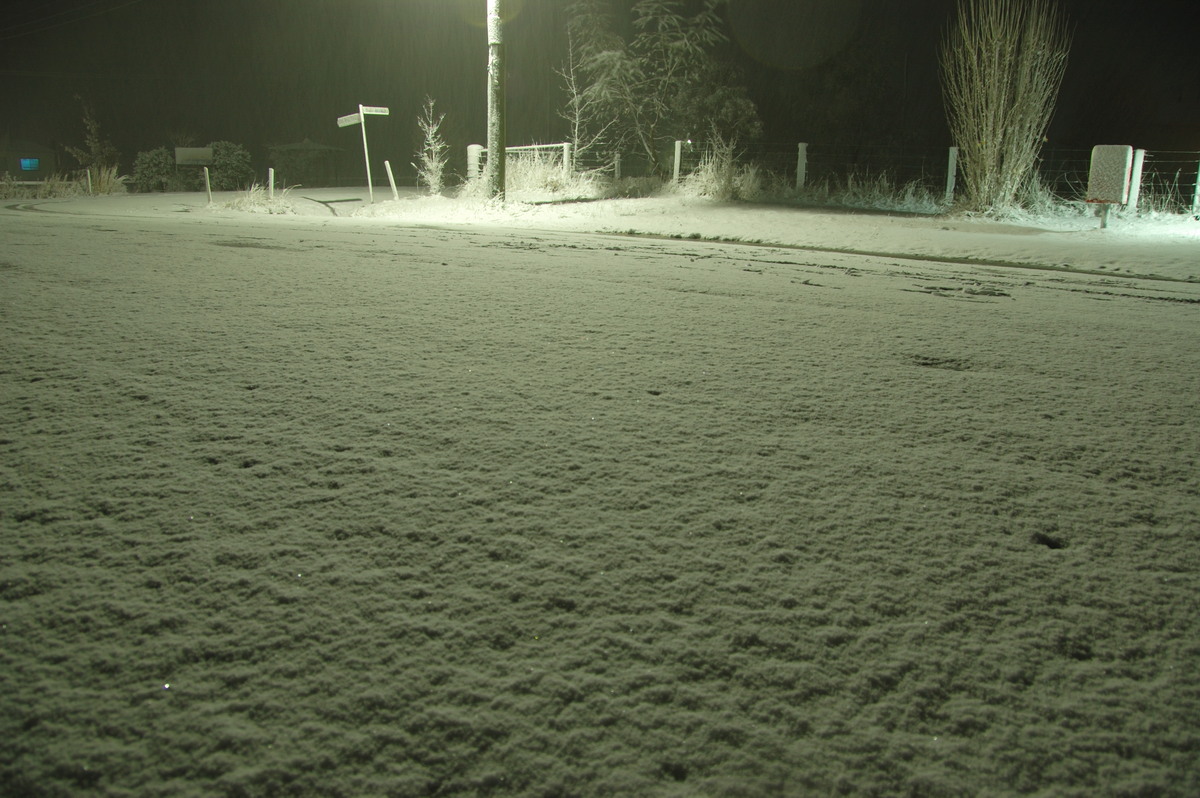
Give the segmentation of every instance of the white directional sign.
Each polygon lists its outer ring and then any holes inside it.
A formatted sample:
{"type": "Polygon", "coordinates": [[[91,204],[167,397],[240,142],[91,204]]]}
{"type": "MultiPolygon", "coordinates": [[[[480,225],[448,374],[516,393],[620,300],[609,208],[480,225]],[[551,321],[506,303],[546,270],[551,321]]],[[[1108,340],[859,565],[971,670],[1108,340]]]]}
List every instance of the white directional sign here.
{"type": "Polygon", "coordinates": [[[346,127],[358,124],[362,126],[362,137],[368,190],[371,203],[373,204],[373,191],[365,122],[365,115],[389,115],[389,108],[380,106],[365,106],[359,103],[357,112],[339,117],[337,121],[338,127],[346,127]]]}

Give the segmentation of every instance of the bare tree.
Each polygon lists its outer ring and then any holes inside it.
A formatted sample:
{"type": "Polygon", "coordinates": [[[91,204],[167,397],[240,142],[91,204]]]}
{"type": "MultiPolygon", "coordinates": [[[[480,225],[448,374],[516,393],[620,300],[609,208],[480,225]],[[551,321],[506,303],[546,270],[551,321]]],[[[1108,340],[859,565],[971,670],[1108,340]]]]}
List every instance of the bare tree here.
{"type": "Polygon", "coordinates": [[[567,106],[559,114],[568,124],[569,131],[568,135],[572,145],[572,163],[569,167],[573,173],[578,163],[587,162],[596,151],[605,148],[606,144],[611,144],[609,137],[610,131],[615,126],[615,119],[605,116],[601,105],[594,96],[586,92],[579,67],[580,49],[573,34],[568,30],[568,52],[567,61],[557,73],[562,78],[567,94],[567,106]]]}
{"type": "Polygon", "coordinates": [[[1070,42],[1066,24],[1054,0],[959,0],[956,23],[948,30],[940,50],[943,94],[951,135],[959,148],[968,208],[991,212],[1013,206],[1024,183],[1031,177],[1052,116],[1066,66],[1070,42]]]}

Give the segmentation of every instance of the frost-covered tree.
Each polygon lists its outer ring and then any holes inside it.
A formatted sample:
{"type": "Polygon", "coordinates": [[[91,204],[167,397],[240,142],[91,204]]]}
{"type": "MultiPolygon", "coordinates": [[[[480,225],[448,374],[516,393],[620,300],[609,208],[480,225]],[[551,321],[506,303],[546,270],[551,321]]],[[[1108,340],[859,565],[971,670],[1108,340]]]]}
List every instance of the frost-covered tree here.
{"type": "Polygon", "coordinates": [[[948,31],[940,50],[944,100],[951,134],[959,149],[968,207],[982,211],[1002,210],[1015,204],[1017,194],[1031,177],[1049,125],[1066,68],[1070,39],[1064,19],[1053,0],[959,0],[956,21],[948,31]]]}
{"type": "Polygon", "coordinates": [[[418,126],[423,135],[422,149],[416,154],[417,162],[413,164],[418,174],[419,181],[427,186],[431,195],[441,194],[445,184],[444,176],[447,163],[447,155],[448,147],[441,133],[441,127],[446,114],[437,114],[435,110],[435,102],[432,97],[427,97],[418,121],[418,126]]]}
{"type": "Polygon", "coordinates": [[[701,0],[697,12],[689,14],[684,0],[636,0],[632,7],[632,35],[627,40],[615,33],[607,0],[575,0],[569,8],[569,27],[576,87],[569,86],[569,113],[579,113],[582,135],[603,138],[611,149],[633,148],[643,154],[652,169],[662,172],[662,158],[673,140],[700,136],[712,131],[728,140],[751,138],[761,132],[757,111],[743,88],[737,85],[733,71],[719,60],[714,49],[727,39],[722,31],[719,8],[725,0],[701,0]]]}
{"type": "Polygon", "coordinates": [[[116,166],[119,154],[116,148],[109,139],[102,134],[92,106],[79,95],[75,95],[75,99],[79,100],[82,106],[85,134],[84,147],[65,146],[66,151],[77,160],[82,168],[93,171],[116,166]]]}

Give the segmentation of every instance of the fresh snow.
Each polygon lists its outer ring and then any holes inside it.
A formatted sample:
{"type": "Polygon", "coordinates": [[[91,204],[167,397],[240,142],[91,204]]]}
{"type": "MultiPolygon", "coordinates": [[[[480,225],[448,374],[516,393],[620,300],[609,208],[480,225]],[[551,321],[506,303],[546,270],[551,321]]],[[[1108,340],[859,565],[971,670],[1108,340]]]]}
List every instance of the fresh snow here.
{"type": "Polygon", "coordinates": [[[293,189],[285,216],[237,211],[194,194],[5,202],[0,215],[0,795],[1194,795],[1200,792],[1200,546],[1200,224],[1190,220],[1068,219],[1007,222],[723,204],[681,197],[505,206],[412,196],[367,207],[364,189],[293,189]]]}

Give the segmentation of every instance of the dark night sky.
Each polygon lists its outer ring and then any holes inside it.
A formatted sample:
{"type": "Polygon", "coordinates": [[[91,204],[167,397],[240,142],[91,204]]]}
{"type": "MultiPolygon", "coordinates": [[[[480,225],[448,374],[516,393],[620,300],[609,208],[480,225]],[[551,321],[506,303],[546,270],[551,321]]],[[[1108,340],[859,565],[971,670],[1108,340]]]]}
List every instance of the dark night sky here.
{"type": "MultiPolygon", "coordinates": [[[[414,119],[426,93],[447,113],[446,134],[455,149],[485,137],[485,43],[482,0],[9,0],[0,21],[0,137],[54,144],[80,144],[83,136],[77,93],[92,101],[103,128],[122,152],[126,168],[137,151],[189,140],[196,145],[224,139],[246,144],[261,162],[268,145],[304,139],[352,149],[359,144],[354,129],[338,129],[334,120],[360,103],[390,106],[393,116],[371,121],[372,150],[406,166],[419,142],[414,119]]],[[[730,0],[730,49],[740,63],[766,123],[764,141],[948,144],[937,74],[937,45],[955,7],[955,0],[730,0]]],[[[1128,143],[1151,149],[1200,149],[1200,82],[1194,76],[1199,33],[1190,13],[1197,0],[1064,0],[1062,4],[1075,31],[1071,60],[1050,138],[1053,145],[1089,147],[1096,143],[1128,143]]],[[[556,114],[564,99],[556,74],[564,55],[565,0],[508,0],[515,13],[507,28],[509,143],[562,140],[565,126],[556,114]]]]}

